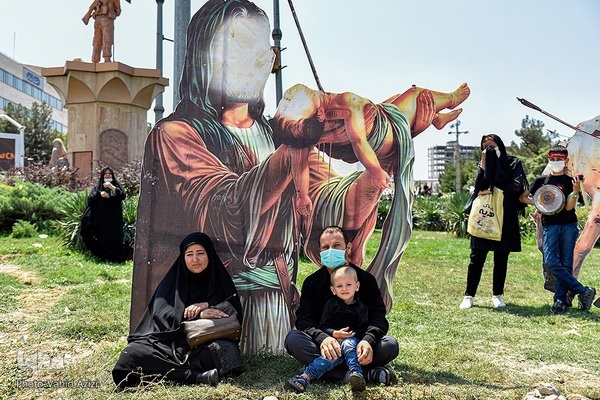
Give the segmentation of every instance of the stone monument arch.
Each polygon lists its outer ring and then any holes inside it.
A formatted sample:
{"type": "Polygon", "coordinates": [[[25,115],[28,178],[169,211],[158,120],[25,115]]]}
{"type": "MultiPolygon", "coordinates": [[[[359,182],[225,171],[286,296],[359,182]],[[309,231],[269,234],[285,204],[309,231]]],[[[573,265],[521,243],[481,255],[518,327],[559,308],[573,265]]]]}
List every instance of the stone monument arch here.
{"type": "Polygon", "coordinates": [[[66,62],[65,67],[43,68],[41,73],[59,93],[68,111],[68,132],[69,164],[77,169],[78,179],[94,174],[100,163],[117,169],[126,163],[142,159],[147,131],[147,113],[155,97],[163,92],[168,83],[168,79],[160,76],[160,71],[153,69],[134,68],[119,62],[88,63],[77,60],[66,62]]]}

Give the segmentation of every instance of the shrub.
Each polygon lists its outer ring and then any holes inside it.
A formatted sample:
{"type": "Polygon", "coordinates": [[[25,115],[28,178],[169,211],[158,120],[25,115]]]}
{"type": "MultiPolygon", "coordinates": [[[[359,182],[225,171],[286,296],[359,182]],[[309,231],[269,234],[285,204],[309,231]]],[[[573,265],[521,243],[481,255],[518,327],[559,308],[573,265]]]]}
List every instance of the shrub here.
{"type": "MultiPolygon", "coordinates": [[[[59,206],[60,217],[54,223],[56,233],[63,245],[72,249],[82,252],[86,252],[87,250],[83,242],[80,231],[81,220],[87,205],[88,190],[77,193],[71,193],[67,196],[63,198],[59,206]]],[[[138,195],[131,197],[127,197],[123,203],[124,237],[124,241],[133,251],[133,242],[135,235],[135,226],[137,211],[138,195]]]]}
{"type": "Polygon", "coordinates": [[[67,196],[63,198],[59,205],[59,210],[60,216],[54,222],[56,232],[63,245],[72,249],[82,252],[86,251],[80,232],[81,219],[87,205],[88,190],[77,193],[71,193],[67,196]]]}
{"type": "Polygon", "coordinates": [[[376,227],[377,229],[381,229],[391,207],[392,201],[392,200],[383,199],[379,201],[378,206],[378,211],[376,223],[376,227]]]}
{"type": "MultiPolygon", "coordinates": [[[[142,167],[141,161],[137,160],[130,163],[126,164],[119,170],[115,170],[115,173],[119,182],[120,182],[122,187],[128,198],[135,198],[139,193],[140,186],[141,180],[141,173],[142,167]]],[[[137,200],[135,204],[137,208],[137,200]]]]}
{"type": "Polygon", "coordinates": [[[24,168],[10,169],[6,174],[4,179],[9,185],[14,185],[16,181],[25,181],[43,186],[47,188],[59,187],[65,190],[72,191],[79,191],[86,188],[91,185],[89,179],[78,180],[75,174],[76,170],[73,168],[60,169],[40,163],[33,163],[24,168]]]}
{"type": "Polygon", "coordinates": [[[413,228],[415,229],[433,231],[441,231],[445,230],[446,224],[443,218],[443,211],[446,206],[444,199],[442,197],[434,196],[417,196],[413,205],[413,228]]]}
{"type": "Polygon", "coordinates": [[[37,236],[38,232],[35,226],[27,221],[20,220],[13,224],[11,237],[16,239],[21,238],[29,238],[37,236]]]}
{"type": "Polygon", "coordinates": [[[459,193],[452,192],[454,193],[443,194],[442,199],[444,204],[442,212],[442,216],[445,222],[447,231],[452,232],[457,237],[467,237],[467,229],[468,215],[463,213],[463,209],[470,195],[467,192],[459,193]]]}
{"type": "Polygon", "coordinates": [[[135,235],[135,226],[137,214],[137,207],[139,198],[138,194],[130,197],[128,196],[123,203],[124,237],[124,243],[129,246],[131,252],[133,250],[133,246],[135,235]]]}
{"type": "Polygon", "coordinates": [[[36,184],[14,179],[12,185],[4,184],[0,183],[0,231],[5,232],[10,232],[13,226],[18,220],[27,221],[36,226],[37,230],[42,232],[51,233],[52,228],[50,221],[59,218],[58,205],[59,201],[67,192],[59,188],[49,188],[36,184]]]}

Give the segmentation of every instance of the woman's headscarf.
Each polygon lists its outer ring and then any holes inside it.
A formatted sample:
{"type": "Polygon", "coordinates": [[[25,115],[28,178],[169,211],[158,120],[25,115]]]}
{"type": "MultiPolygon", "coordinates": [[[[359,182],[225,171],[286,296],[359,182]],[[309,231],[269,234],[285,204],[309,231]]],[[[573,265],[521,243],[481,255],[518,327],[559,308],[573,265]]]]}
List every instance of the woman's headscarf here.
{"type": "Polygon", "coordinates": [[[111,172],[112,178],[113,179],[111,183],[116,187],[118,188],[124,193],[123,189],[116,177],[113,170],[109,167],[104,167],[101,171],[98,178],[97,184],[95,185],[93,190],[97,192],[106,191],[106,190],[103,185],[104,183],[104,175],[107,170],[111,172]]]}
{"type": "Polygon", "coordinates": [[[498,157],[495,151],[487,151],[486,153],[485,178],[489,185],[490,189],[496,186],[496,182],[501,184],[507,182],[512,174],[512,169],[509,162],[505,146],[501,138],[493,133],[482,136],[480,147],[481,145],[481,150],[484,150],[484,142],[489,139],[493,139],[500,151],[500,156],[498,157]]]}
{"type": "Polygon", "coordinates": [[[234,283],[219,257],[210,238],[206,234],[199,232],[189,234],[181,243],[179,255],[156,289],[140,322],[128,340],[130,341],[143,336],[152,335],[162,340],[173,341],[179,330],[182,321],[185,308],[193,303],[208,302],[209,306],[213,306],[225,300],[229,301],[236,309],[238,313],[238,318],[242,323],[242,307],[234,283]],[[188,269],[185,262],[185,250],[193,244],[203,245],[208,257],[208,265],[202,272],[195,274],[188,269]]]}
{"type": "MultiPolygon", "coordinates": [[[[482,136],[480,146],[483,151],[484,149],[483,143],[490,138],[497,144],[497,147],[500,151],[500,156],[498,157],[495,151],[486,151],[486,162],[484,174],[485,181],[488,185],[489,189],[493,189],[496,186],[501,187],[514,186],[514,192],[519,194],[523,192],[528,185],[521,161],[516,157],[508,155],[505,145],[500,137],[494,134],[487,134],[482,136]]],[[[516,202],[517,209],[521,212],[525,209],[526,205],[520,202],[516,202]]],[[[483,188],[475,188],[480,191],[483,188]]]]}

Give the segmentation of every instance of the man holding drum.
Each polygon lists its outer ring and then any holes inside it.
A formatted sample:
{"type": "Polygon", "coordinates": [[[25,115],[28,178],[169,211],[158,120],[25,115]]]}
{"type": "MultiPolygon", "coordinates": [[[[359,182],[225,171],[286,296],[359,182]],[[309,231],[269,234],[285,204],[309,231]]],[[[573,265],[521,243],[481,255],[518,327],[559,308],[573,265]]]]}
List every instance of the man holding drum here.
{"type": "Polygon", "coordinates": [[[580,309],[587,312],[593,303],[596,293],[595,288],[583,285],[572,275],[572,268],[575,243],[579,234],[575,209],[580,192],[580,183],[583,179],[582,175],[569,176],[564,173],[566,163],[568,159],[568,149],[563,146],[553,146],[548,153],[548,158],[551,174],[539,176],[522,197],[523,201],[534,206],[542,214],[543,240],[543,266],[556,277],[556,288],[551,312],[555,314],[564,314],[568,305],[566,294],[570,291],[578,295],[580,309]]]}

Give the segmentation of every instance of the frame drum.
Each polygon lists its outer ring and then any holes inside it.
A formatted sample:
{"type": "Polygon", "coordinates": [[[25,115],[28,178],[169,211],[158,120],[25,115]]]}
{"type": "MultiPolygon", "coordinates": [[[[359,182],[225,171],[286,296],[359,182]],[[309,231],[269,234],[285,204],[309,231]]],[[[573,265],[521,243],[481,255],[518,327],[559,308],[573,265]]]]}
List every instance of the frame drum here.
{"type": "Polygon", "coordinates": [[[556,185],[547,184],[540,187],[533,195],[533,199],[536,209],[545,215],[552,215],[556,214],[562,210],[566,202],[565,195],[556,185]]]}

